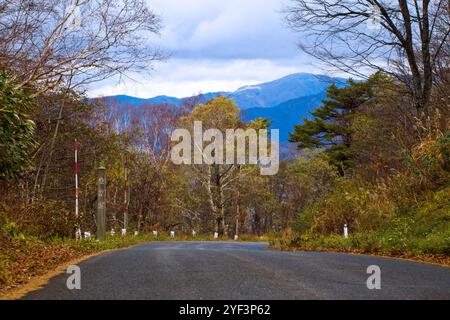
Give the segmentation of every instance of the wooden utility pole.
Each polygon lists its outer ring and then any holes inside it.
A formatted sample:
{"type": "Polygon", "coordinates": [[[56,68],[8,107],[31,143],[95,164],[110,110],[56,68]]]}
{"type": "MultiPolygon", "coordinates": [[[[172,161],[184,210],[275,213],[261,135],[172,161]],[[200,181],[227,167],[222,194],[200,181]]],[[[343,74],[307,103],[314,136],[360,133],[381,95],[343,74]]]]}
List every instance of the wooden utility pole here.
{"type": "Polygon", "coordinates": [[[106,168],[100,167],[98,170],[98,204],[96,220],[97,228],[97,239],[100,240],[104,239],[106,232],[106,168]]]}

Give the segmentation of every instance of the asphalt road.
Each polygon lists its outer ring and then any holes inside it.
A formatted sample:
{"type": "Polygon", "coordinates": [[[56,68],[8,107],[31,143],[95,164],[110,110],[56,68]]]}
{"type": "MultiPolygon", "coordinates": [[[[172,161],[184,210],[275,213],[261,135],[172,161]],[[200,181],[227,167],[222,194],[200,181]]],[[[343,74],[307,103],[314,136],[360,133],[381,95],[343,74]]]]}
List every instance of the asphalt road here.
{"type": "Polygon", "coordinates": [[[306,299],[450,299],[450,268],[392,259],[364,256],[330,253],[279,252],[266,249],[267,244],[259,243],[178,243],[174,242],[145,244],[126,250],[107,253],[80,263],[81,273],[81,290],[68,290],[66,284],[69,274],[62,274],[52,279],[45,288],[28,294],[24,299],[49,299],[54,300],[65,299],[132,299],[145,300],[149,299],[214,300],[222,299],[229,300],[249,299],[253,300],[306,299]],[[366,283],[369,276],[367,269],[371,264],[381,267],[381,290],[369,290],[366,283]]]}

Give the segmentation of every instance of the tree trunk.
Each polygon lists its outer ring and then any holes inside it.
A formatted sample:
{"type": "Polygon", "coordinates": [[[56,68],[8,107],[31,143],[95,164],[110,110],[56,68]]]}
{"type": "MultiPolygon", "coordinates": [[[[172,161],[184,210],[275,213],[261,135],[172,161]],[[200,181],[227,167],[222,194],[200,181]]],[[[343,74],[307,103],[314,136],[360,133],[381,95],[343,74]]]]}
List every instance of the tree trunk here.
{"type": "Polygon", "coordinates": [[[214,196],[212,188],[212,182],[211,184],[212,178],[212,171],[211,166],[208,166],[207,184],[208,200],[210,207],[212,213],[215,220],[215,232],[220,234],[219,230],[220,224],[220,218],[218,215],[218,209],[216,205],[214,200],[214,196]]]}
{"type": "Polygon", "coordinates": [[[241,219],[241,173],[241,168],[239,165],[238,170],[238,178],[236,188],[236,226],[235,235],[239,237],[239,226],[241,219]]]}
{"type": "Polygon", "coordinates": [[[33,203],[37,193],[39,177],[41,172],[44,161],[44,154],[45,156],[44,148],[42,148],[42,152],[39,163],[38,169],[35,176],[33,190],[31,198],[31,203],[33,203]]]}
{"type": "Polygon", "coordinates": [[[228,236],[228,232],[226,223],[225,214],[224,195],[223,186],[221,185],[219,186],[220,192],[220,199],[219,197],[220,205],[220,211],[222,223],[223,234],[226,238],[228,236]]]}
{"type": "Polygon", "coordinates": [[[429,46],[428,8],[429,2],[428,0],[424,0],[423,7],[426,11],[423,17],[424,19],[426,13],[426,20],[422,21],[421,28],[422,55],[425,60],[423,61],[424,67],[424,78],[422,78],[415,54],[411,17],[407,1],[403,0],[399,0],[399,4],[404,22],[404,27],[406,36],[403,40],[403,45],[411,71],[413,86],[413,94],[419,118],[422,117],[422,113],[427,109],[430,97],[432,80],[431,65],[431,58],[426,56],[430,55],[429,46]],[[426,36],[425,33],[425,28],[426,30],[426,36]]]}
{"type": "Polygon", "coordinates": [[[429,8],[429,0],[423,0],[423,10],[421,38],[422,46],[422,52],[424,79],[421,105],[422,105],[425,116],[427,115],[429,101],[430,101],[432,87],[433,83],[432,68],[431,56],[430,47],[430,37],[429,14],[428,10],[429,8]]]}
{"type": "Polygon", "coordinates": [[[42,192],[45,192],[48,174],[50,163],[51,162],[58,133],[59,133],[59,127],[60,127],[63,110],[66,102],[67,96],[70,90],[72,82],[72,74],[69,79],[69,82],[65,93],[59,109],[58,116],[55,128],[50,147],[49,153],[46,164],[41,188],[42,188],[42,192]]]}

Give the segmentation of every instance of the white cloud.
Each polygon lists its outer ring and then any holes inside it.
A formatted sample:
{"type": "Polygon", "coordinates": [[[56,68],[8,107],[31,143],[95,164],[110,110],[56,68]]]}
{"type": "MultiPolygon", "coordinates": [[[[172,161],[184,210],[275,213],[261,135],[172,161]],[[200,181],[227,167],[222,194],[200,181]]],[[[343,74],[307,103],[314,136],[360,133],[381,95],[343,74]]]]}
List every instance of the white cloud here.
{"type": "Polygon", "coordinates": [[[146,98],[158,95],[167,95],[179,97],[191,96],[200,92],[225,91],[233,91],[245,85],[251,85],[276,79],[295,72],[319,72],[318,68],[313,66],[310,59],[300,54],[296,47],[296,36],[283,26],[281,10],[283,1],[279,0],[163,0],[149,0],[149,7],[162,16],[164,28],[159,41],[155,44],[172,53],[172,58],[164,63],[157,63],[155,71],[148,75],[141,74],[132,76],[136,81],[127,79],[119,84],[116,78],[96,84],[87,91],[90,96],[125,94],[146,98]]]}
{"type": "Polygon", "coordinates": [[[90,96],[98,96],[122,94],[144,98],[148,98],[159,95],[166,95],[178,97],[185,97],[201,93],[224,91],[234,91],[246,85],[253,85],[277,79],[289,74],[300,72],[319,72],[319,69],[309,65],[303,65],[298,60],[293,64],[281,61],[261,60],[199,60],[175,59],[166,64],[160,64],[154,72],[147,76],[141,74],[133,76],[134,81],[128,80],[120,82],[116,79],[101,84],[89,91],[90,96]]]}
{"type": "Polygon", "coordinates": [[[148,2],[156,12],[161,13],[164,20],[165,27],[162,34],[162,45],[174,52],[176,58],[227,58],[234,59],[249,58],[286,58],[296,54],[296,36],[284,27],[282,13],[283,1],[277,0],[230,0],[226,1],[218,0],[184,0],[181,5],[179,0],[160,0],[148,2]]]}

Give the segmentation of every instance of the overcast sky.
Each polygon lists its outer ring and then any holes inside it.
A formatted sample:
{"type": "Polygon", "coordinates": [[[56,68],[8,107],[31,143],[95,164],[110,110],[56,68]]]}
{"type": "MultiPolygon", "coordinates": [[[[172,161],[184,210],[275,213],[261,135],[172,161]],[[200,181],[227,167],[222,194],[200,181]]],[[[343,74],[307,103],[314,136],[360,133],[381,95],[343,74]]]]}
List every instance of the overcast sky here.
{"type": "Polygon", "coordinates": [[[286,0],[148,0],[150,8],[162,17],[163,29],[159,38],[153,40],[154,44],[171,53],[171,57],[168,61],[155,64],[155,70],[148,74],[133,75],[133,80],[124,80],[120,83],[116,78],[94,85],[88,92],[90,96],[125,94],[138,97],[145,98],[161,95],[184,97],[200,93],[219,91],[233,91],[243,86],[274,80],[294,72],[323,72],[318,65],[313,64],[310,58],[303,55],[296,47],[300,36],[294,34],[283,25],[283,15],[281,11],[286,0]]]}

